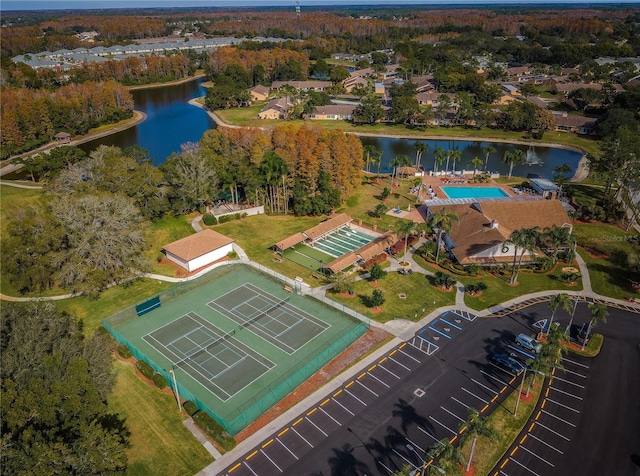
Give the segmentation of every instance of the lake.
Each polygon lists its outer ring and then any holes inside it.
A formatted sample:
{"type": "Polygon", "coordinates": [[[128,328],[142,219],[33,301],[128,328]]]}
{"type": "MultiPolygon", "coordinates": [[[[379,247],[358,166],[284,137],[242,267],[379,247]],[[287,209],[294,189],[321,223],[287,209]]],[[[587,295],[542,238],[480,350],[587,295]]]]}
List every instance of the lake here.
{"type": "MultiPolygon", "coordinates": [[[[216,127],[215,123],[203,109],[188,104],[188,100],[206,95],[201,78],[181,84],[163,87],[140,89],[132,91],[135,109],[143,112],[148,116],[145,121],[131,128],[79,145],[84,150],[89,152],[102,144],[125,148],[134,144],[138,144],[149,151],[155,165],[162,164],[171,153],[180,151],[180,145],[189,142],[198,142],[206,130],[216,127]]],[[[462,159],[456,165],[456,169],[471,168],[468,163],[476,156],[484,160],[485,156],[483,148],[491,143],[497,150],[489,156],[488,170],[508,174],[508,167],[500,161],[505,151],[518,147],[527,153],[527,164],[514,166],[513,175],[526,177],[529,173],[548,178],[553,177],[552,168],[565,163],[572,169],[572,174],[576,170],[581,157],[580,153],[563,149],[544,147],[531,147],[520,145],[479,141],[458,141],[441,139],[439,140],[423,140],[429,147],[429,151],[423,154],[422,164],[426,170],[433,170],[433,152],[436,147],[442,147],[445,151],[452,147],[462,150],[462,159]]],[[[415,162],[415,139],[404,139],[369,137],[361,137],[363,144],[371,144],[383,151],[380,172],[392,172],[389,163],[396,155],[407,155],[415,162]]],[[[377,170],[377,166],[373,166],[373,171],[377,170]]]]}

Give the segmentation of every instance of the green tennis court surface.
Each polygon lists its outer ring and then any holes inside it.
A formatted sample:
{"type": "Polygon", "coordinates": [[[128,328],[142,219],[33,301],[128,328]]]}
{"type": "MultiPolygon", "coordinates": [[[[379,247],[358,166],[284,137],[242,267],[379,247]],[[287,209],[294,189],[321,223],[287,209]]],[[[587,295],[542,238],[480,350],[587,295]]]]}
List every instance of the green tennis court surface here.
{"type": "MultiPolygon", "coordinates": [[[[246,265],[234,264],[216,268],[198,282],[182,283],[160,295],[161,305],[138,317],[134,310],[125,310],[103,322],[118,342],[127,344],[137,359],[144,359],[173,386],[169,369],[174,371],[181,397],[192,401],[219,422],[230,434],[235,434],[254,420],[367,331],[366,325],[312,298],[293,294],[284,289],[284,283],[246,265]]],[[[149,308],[139,304],[139,310],[149,308]]]]}

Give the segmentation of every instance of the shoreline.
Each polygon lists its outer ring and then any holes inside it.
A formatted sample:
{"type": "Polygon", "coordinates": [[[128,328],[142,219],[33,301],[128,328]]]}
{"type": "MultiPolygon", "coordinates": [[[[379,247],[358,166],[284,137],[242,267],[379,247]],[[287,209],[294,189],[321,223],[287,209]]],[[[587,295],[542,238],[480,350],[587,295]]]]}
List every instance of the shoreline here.
{"type": "Polygon", "coordinates": [[[191,81],[206,77],[206,73],[202,73],[191,76],[178,80],[165,83],[155,83],[140,85],[126,86],[127,90],[130,91],[140,90],[147,89],[152,89],[171,86],[179,85],[191,81]]]}

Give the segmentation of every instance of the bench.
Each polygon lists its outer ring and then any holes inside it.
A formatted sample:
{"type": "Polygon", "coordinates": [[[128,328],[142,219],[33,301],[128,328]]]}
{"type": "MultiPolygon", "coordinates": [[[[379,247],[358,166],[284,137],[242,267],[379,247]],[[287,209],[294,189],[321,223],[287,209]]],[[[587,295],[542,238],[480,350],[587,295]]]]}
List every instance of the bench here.
{"type": "Polygon", "coordinates": [[[293,292],[293,290],[290,286],[286,285],[283,289],[288,292],[293,292]]]}

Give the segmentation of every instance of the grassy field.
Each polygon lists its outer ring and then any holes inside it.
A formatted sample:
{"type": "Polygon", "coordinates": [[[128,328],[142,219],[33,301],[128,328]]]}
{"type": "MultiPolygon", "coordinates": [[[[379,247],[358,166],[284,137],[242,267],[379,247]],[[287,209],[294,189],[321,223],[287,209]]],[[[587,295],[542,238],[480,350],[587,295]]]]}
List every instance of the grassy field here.
{"type": "Polygon", "coordinates": [[[179,413],[173,396],[164,393],[142,381],[135,373],[133,365],[118,360],[114,364],[116,379],[116,385],[108,400],[109,409],[125,418],[130,433],[130,447],[127,451],[128,463],[128,476],[150,476],[160,474],[170,476],[193,475],[213,461],[212,457],[182,423],[185,413],[179,413]]]}
{"type": "Polygon", "coordinates": [[[401,275],[396,272],[390,272],[374,287],[369,281],[363,280],[354,282],[352,288],[355,292],[356,297],[345,297],[335,294],[329,294],[330,298],[379,322],[386,322],[397,318],[417,321],[435,309],[442,306],[453,305],[455,301],[455,292],[442,292],[429,284],[425,275],[418,273],[410,275],[401,275]],[[383,293],[385,300],[380,313],[374,313],[366,304],[374,289],[379,289],[383,293]],[[399,294],[404,294],[406,298],[401,298],[399,294]]]}
{"type": "Polygon", "coordinates": [[[108,317],[118,311],[142,301],[157,294],[161,291],[170,287],[174,284],[150,279],[139,279],[127,286],[114,286],[101,293],[98,298],[91,298],[83,296],[62,300],[56,302],[57,307],[70,313],[83,321],[85,334],[90,335],[101,325],[101,319],[108,317]]]}
{"type": "Polygon", "coordinates": [[[630,279],[638,280],[638,276],[627,268],[626,254],[640,251],[639,246],[631,243],[626,239],[630,236],[637,235],[637,232],[628,233],[615,226],[600,224],[576,224],[574,228],[574,234],[580,247],[578,251],[588,266],[593,291],[602,295],[622,299],[630,296],[639,297],[640,292],[634,294],[630,286],[630,279]]]}

